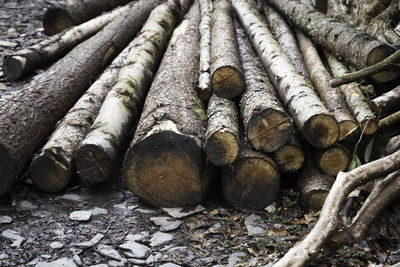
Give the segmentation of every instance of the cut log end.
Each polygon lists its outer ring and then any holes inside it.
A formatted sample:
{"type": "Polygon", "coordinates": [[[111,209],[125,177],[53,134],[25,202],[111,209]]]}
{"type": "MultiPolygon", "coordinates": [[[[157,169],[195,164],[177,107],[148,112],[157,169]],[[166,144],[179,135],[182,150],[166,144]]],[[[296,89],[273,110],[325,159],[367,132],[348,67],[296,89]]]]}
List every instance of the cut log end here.
{"type": "Polygon", "coordinates": [[[123,168],[123,175],[126,183],[129,188],[134,194],[155,206],[182,206],[198,204],[202,201],[207,184],[207,180],[203,175],[203,171],[205,163],[203,153],[201,148],[193,138],[185,135],[179,134],[173,131],[163,131],[151,135],[129,149],[126,155],[123,168]]]}
{"type": "Polygon", "coordinates": [[[240,71],[235,68],[231,66],[224,66],[219,68],[214,71],[211,78],[212,88],[214,93],[221,97],[228,98],[233,98],[239,96],[244,89],[244,79],[240,71]]]}
{"type": "Polygon", "coordinates": [[[34,158],[30,166],[29,173],[30,171],[30,176],[35,185],[44,191],[53,193],[58,192],[64,188],[69,182],[71,178],[72,173],[70,167],[59,157],[54,153],[48,150],[46,150],[38,156],[34,158]]]}
{"type": "Polygon", "coordinates": [[[319,168],[326,174],[336,176],[339,172],[340,171],[345,171],[348,166],[350,162],[350,154],[349,150],[342,146],[335,146],[326,150],[321,153],[320,154],[317,160],[316,160],[319,168]]]}
{"type": "Polygon", "coordinates": [[[11,168],[11,162],[9,153],[6,148],[5,148],[0,143],[0,171],[1,175],[0,182],[0,196],[4,194],[6,192],[16,179],[16,177],[12,169],[11,168]]]}
{"type": "MultiPolygon", "coordinates": [[[[385,44],[386,45],[381,45],[374,48],[369,54],[367,58],[367,67],[375,64],[380,62],[385,59],[393,53],[395,52],[393,48],[385,44]]],[[[369,77],[375,82],[380,83],[382,83],[389,82],[394,80],[398,77],[400,72],[398,67],[391,66],[391,67],[384,71],[379,72],[369,77]]]]}
{"type": "Polygon", "coordinates": [[[80,177],[92,183],[96,183],[101,182],[107,179],[111,175],[113,166],[113,161],[101,147],[97,145],[91,144],[83,144],[77,151],[74,160],[77,172],[80,177]]]}
{"type": "Polygon", "coordinates": [[[61,8],[51,8],[46,11],[46,12],[43,19],[43,25],[44,31],[46,35],[53,35],[62,31],[74,25],[72,17],[68,14],[68,12],[61,8]]]}
{"type": "Polygon", "coordinates": [[[221,166],[228,165],[234,162],[238,155],[239,150],[239,146],[238,141],[235,135],[229,132],[225,131],[217,131],[207,139],[205,146],[205,150],[208,158],[213,164],[217,166],[221,166]]]}
{"type": "Polygon", "coordinates": [[[257,149],[266,152],[273,152],[281,148],[288,140],[292,136],[293,132],[293,125],[289,116],[285,113],[278,110],[268,109],[263,111],[252,116],[249,122],[248,127],[248,138],[253,147],[257,149]]]}
{"type": "Polygon", "coordinates": [[[303,201],[304,203],[308,203],[306,204],[302,204],[304,205],[306,210],[311,211],[317,211],[321,210],[324,203],[328,194],[328,192],[322,190],[320,191],[315,191],[310,195],[305,197],[303,201]]]}
{"type": "Polygon", "coordinates": [[[239,158],[234,164],[233,168],[228,167],[224,170],[223,181],[223,191],[224,197],[228,203],[235,207],[255,209],[263,209],[274,201],[279,190],[280,182],[279,173],[271,160],[267,160],[261,157],[239,158]]]}
{"type": "Polygon", "coordinates": [[[274,153],[274,159],[277,165],[279,170],[284,173],[292,173],[298,171],[303,165],[305,161],[305,156],[303,152],[299,147],[295,146],[288,144],[290,145],[286,145],[282,148],[274,153]]]}
{"type": "Polygon", "coordinates": [[[340,134],[339,135],[339,141],[344,140],[348,138],[352,137],[359,133],[359,129],[355,121],[343,121],[339,123],[339,130],[340,134]]]}
{"type": "Polygon", "coordinates": [[[330,146],[334,144],[338,139],[340,131],[339,126],[335,119],[331,116],[327,114],[318,114],[313,116],[307,120],[303,127],[303,133],[306,140],[315,147],[320,148],[325,148],[330,146]]]}
{"type": "Polygon", "coordinates": [[[203,88],[199,86],[198,88],[197,86],[197,90],[198,96],[199,98],[204,101],[208,101],[210,98],[212,94],[212,91],[208,88],[203,88]]]}
{"type": "Polygon", "coordinates": [[[12,81],[15,80],[19,79],[23,74],[25,68],[26,62],[27,61],[25,57],[17,56],[5,56],[4,59],[3,66],[2,68],[7,79],[12,81]]]}
{"type": "Polygon", "coordinates": [[[376,118],[365,117],[367,118],[360,123],[361,129],[364,129],[364,134],[369,135],[373,135],[378,129],[378,123],[376,118]]]}

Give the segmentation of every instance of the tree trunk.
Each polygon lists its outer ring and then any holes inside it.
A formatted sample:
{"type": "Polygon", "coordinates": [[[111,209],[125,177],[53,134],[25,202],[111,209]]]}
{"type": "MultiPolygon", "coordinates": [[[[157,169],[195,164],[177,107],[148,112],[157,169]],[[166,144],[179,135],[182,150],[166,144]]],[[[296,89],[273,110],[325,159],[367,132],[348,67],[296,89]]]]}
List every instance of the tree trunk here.
{"type": "Polygon", "coordinates": [[[335,119],[331,116],[326,108],[315,93],[313,89],[303,76],[299,75],[296,69],[279,45],[272,36],[268,29],[259,19],[254,13],[258,11],[253,9],[243,0],[231,0],[240,21],[243,27],[250,39],[282,100],[296,124],[305,136],[306,140],[316,147],[322,148],[327,147],[335,143],[339,135],[339,128],[335,119]]]}
{"type": "Polygon", "coordinates": [[[249,144],[243,138],[241,141],[241,146],[238,158],[231,166],[224,167],[222,174],[222,189],[225,200],[231,205],[235,207],[253,209],[263,209],[274,201],[280,188],[280,179],[278,170],[273,160],[264,154],[257,151],[252,150],[249,144]]]}
{"type": "MultiPolygon", "coordinates": [[[[361,32],[346,24],[342,23],[335,19],[331,18],[324,14],[319,12],[312,7],[298,1],[282,0],[269,0],[271,4],[275,7],[302,30],[309,35],[318,44],[332,52],[337,56],[342,58],[347,63],[358,69],[362,69],[381,61],[394,52],[394,48],[375,39],[371,36],[361,32]]],[[[398,77],[399,73],[397,67],[392,69],[375,74],[371,78],[378,82],[386,82],[391,81],[398,77]]]]}
{"type": "Polygon", "coordinates": [[[311,40],[303,34],[300,30],[296,29],[297,40],[298,40],[302,54],[303,54],[308,71],[311,75],[311,79],[319,93],[321,98],[334,116],[339,125],[340,132],[339,141],[349,137],[354,136],[357,132],[358,127],[353,117],[350,112],[346,102],[340,91],[330,86],[331,77],[329,73],[322,62],[317,50],[311,40]]]}
{"type": "Polygon", "coordinates": [[[396,111],[400,110],[400,86],[397,86],[397,87],[370,101],[369,103],[373,111],[382,116],[385,116],[390,114],[396,111]]]}
{"type": "Polygon", "coordinates": [[[277,165],[280,172],[287,173],[292,173],[298,171],[303,166],[305,161],[305,157],[303,149],[300,142],[294,134],[283,147],[273,153],[273,158],[277,165]]]}
{"type": "Polygon", "coordinates": [[[206,134],[206,114],[201,101],[197,96],[196,83],[198,79],[199,49],[199,36],[198,27],[200,20],[198,4],[194,4],[182,23],[175,30],[148,94],[136,132],[130,147],[126,154],[123,169],[123,176],[128,187],[137,196],[156,206],[184,206],[202,202],[208,181],[205,171],[206,161],[201,146],[201,138],[206,134]]]}
{"type": "Polygon", "coordinates": [[[282,49],[284,51],[295,66],[299,73],[308,79],[309,79],[309,74],[306,68],[303,57],[300,51],[297,43],[296,38],[288,24],[282,17],[278,12],[277,12],[264,0],[263,8],[266,19],[271,30],[282,49]]]}
{"type": "Polygon", "coordinates": [[[400,123],[400,111],[398,111],[386,117],[379,120],[378,127],[381,131],[381,129],[389,128],[389,127],[394,125],[398,123],[400,123]]]}
{"type": "Polygon", "coordinates": [[[99,79],[95,82],[69,111],[63,119],[57,123],[56,129],[52,134],[46,144],[31,162],[30,169],[30,176],[35,184],[37,186],[44,191],[51,192],[59,192],[68,184],[75,169],[72,160],[81,142],[87,133],[97,115],[103,101],[110,89],[116,82],[119,70],[123,67],[125,59],[135,43],[132,41],[104,72],[99,79]]]}
{"type": "Polygon", "coordinates": [[[240,104],[244,127],[249,141],[254,148],[266,152],[272,152],[281,148],[293,134],[293,125],[291,119],[282,106],[275,94],[274,89],[261,63],[239,23],[235,23],[236,25],[237,37],[239,45],[240,55],[245,77],[246,89],[241,98],[240,104]]]}
{"type": "Polygon", "coordinates": [[[315,162],[317,167],[324,173],[328,175],[336,176],[340,171],[345,171],[350,163],[351,158],[351,154],[349,150],[344,146],[338,144],[327,149],[323,150],[316,151],[315,156],[315,162]]]}
{"type": "Polygon", "coordinates": [[[213,94],[209,101],[207,113],[207,132],[206,132],[204,149],[209,160],[216,166],[222,166],[232,164],[238,156],[239,148],[239,130],[237,113],[235,103],[228,99],[223,98],[213,94]]]}
{"type": "Polygon", "coordinates": [[[90,39],[80,44],[62,59],[56,63],[47,71],[18,94],[0,106],[0,171],[2,175],[0,181],[0,194],[4,193],[13,181],[19,176],[34,154],[42,145],[57,121],[61,119],[89,86],[92,78],[97,76],[116,54],[123,49],[136,34],[152,9],[156,1],[140,1],[90,39]]]}
{"type": "Polygon", "coordinates": [[[233,98],[241,94],[245,87],[244,78],[240,61],[237,41],[233,22],[231,5],[228,0],[216,0],[214,3],[214,9],[212,15],[211,48],[211,79],[212,89],[214,93],[221,97],[229,98],[233,98]]]}
{"type": "Polygon", "coordinates": [[[75,46],[99,31],[112,20],[119,16],[132,6],[130,4],[93,19],[81,25],[73,27],[69,30],[46,39],[39,43],[21,50],[5,56],[3,60],[3,70],[6,77],[10,80],[16,80],[40,67],[50,63],[53,61],[58,59],[75,46]]]}
{"type": "Polygon", "coordinates": [[[104,11],[108,11],[120,5],[123,5],[128,3],[133,0],[65,0],[60,3],[48,9],[44,15],[43,20],[43,26],[45,34],[49,35],[53,35],[62,31],[74,25],[78,25],[95,17],[99,15],[104,11]]]}
{"type": "Polygon", "coordinates": [[[103,181],[110,176],[113,168],[113,164],[118,155],[119,149],[133,125],[133,121],[137,117],[151,83],[153,75],[167,45],[169,37],[173,30],[176,22],[179,16],[179,1],[167,1],[154,9],[146,23],[134,41],[133,49],[129,53],[125,62],[126,66],[123,67],[119,73],[117,82],[107,95],[96,119],[88,134],[80,145],[75,157],[75,163],[79,176],[94,183],[103,181]]]}
{"type": "MultiPolygon", "coordinates": [[[[345,98],[349,107],[358,123],[365,134],[370,135],[374,134],[377,130],[377,119],[374,115],[358,84],[354,82],[346,85],[343,85],[339,87],[345,98]]],[[[333,55],[325,50],[324,52],[332,72],[335,77],[339,77],[349,72],[348,68],[333,55]]]]}
{"type": "Polygon", "coordinates": [[[200,34],[200,71],[198,89],[198,93],[199,97],[203,100],[208,101],[212,94],[211,83],[210,85],[211,53],[211,16],[212,8],[213,4],[211,0],[199,0],[200,9],[201,15],[201,21],[199,26],[200,34]]]}

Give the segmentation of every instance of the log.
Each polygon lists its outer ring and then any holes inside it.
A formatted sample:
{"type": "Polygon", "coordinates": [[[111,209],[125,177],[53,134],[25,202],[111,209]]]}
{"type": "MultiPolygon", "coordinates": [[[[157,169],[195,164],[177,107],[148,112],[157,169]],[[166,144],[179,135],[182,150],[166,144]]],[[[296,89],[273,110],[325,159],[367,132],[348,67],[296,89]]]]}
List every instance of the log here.
{"type": "Polygon", "coordinates": [[[373,111],[380,115],[381,116],[385,116],[390,114],[396,111],[400,110],[400,86],[397,86],[397,87],[370,101],[369,103],[373,111]]]}
{"type": "Polygon", "coordinates": [[[44,143],[57,121],[61,119],[90,85],[92,78],[97,76],[118,52],[122,50],[137,33],[153,7],[156,1],[138,1],[132,8],[110,23],[94,36],[79,45],[37,79],[33,81],[23,90],[0,106],[0,171],[2,175],[0,179],[0,195],[4,193],[8,188],[22,173],[34,154],[44,143]]]}
{"type": "Polygon", "coordinates": [[[128,4],[132,0],[65,0],[52,7],[48,8],[44,15],[43,20],[43,25],[44,31],[46,35],[53,35],[58,33],[74,25],[78,25],[95,17],[99,15],[103,12],[108,11],[120,5],[128,4]]]}
{"type": "Polygon", "coordinates": [[[305,155],[303,149],[299,140],[294,134],[283,147],[273,153],[273,158],[277,165],[280,172],[285,173],[293,173],[299,170],[304,165],[305,159],[305,155]]]}
{"type": "Polygon", "coordinates": [[[208,158],[214,165],[219,166],[229,165],[233,163],[238,156],[239,148],[239,131],[238,118],[235,103],[228,99],[223,98],[213,94],[209,101],[207,112],[207,131],[205,137],[204,149],[208,158]]]}
{"type": "Polygon", "coordinates": [[[310,39],[303,34],[300,30],[296,29],[296,34],[302,54],[303,54],[308,71],[310,73],[310,77],[319,93],[319,95],[335,118],[339,125],[340,132],[338,141],[340,141],[355,135],[357,133],[358,127],[351,113],[343,96],[340,91],[330,86],[329,82],[332,78],[326,69],[320,57],[316,48],[310,39]]]}
{"type": "Polygon", "coordinates": [[[55,130],[50,137],[45,145],[31,162],[29,171],[32,182],[42,190],[48,192],[58,192],[65,188],[70,181],[75,169],[73,162],[73,158],[82,140],[83,140],[97,115],[103,101],[110,89],[116,82],[118,74],[129,51],[133,48],[134,42],[131,42],[118,56],[113,62],[67,113],[62,120],[58,122],[55,130]]]}
{"type": "Polygon", "coordinates": [[[398,135],[393,137],[387,142],[387,143],[384,150],[385,154],[385,155],[389,155],[394,153],[395,152],[400,149],[400,135],[398,135]]]}
{"type": "Polygon", "coordinates": [[[396,124],[400,123],[400,111],[398,111],[386,117],[379,120],[378,127],[380,130],[389,128],[390,127],[396,124]]]}
{"type": "MultiPolygon", "coordinates": [[[[344,60],[350,65],[358,69],[362,69],[381,61],[393,53],[396,50],[392,47],[377,40],[369,35],[359,31],[348,25],[326,15],[309,6],[298,1],[286,0],[269,0],[269,2],[289,20],[310,36],[315,42],[344,60]]],[[[388,82],[396,79],[399,75],[398,69],[394,67],[389,70],[379,72],[370,77],[377,82],[388,82]]]]}
{"type": "Polygon", "coordinates": [[[66,31],[45,39],[39,43],[8,55],[5,55],[3,59],[3,71],[8,80],[16,80],[27,74],[31,73],[38,68],[46,65],[62,57],[67,52],[78,44],[87,39],[99,31],[112,20],[119,16],[125,11],[131,7],[131,5],[127,5],[93,19],[78,26],[76,26],[66,31]]]}
{"type": "MultiPolygon", "coordinates": [[[[355,82],[345,85],[339,87],[353,115],[358,123],[365,134],[370,135],[374,134],[378,128],[378,124],[377,119],[375,116],[361,90],[360,86],[355,82]]],[[[331,70],[334,76],[335,77],[339,77],[349,72],[348,68],[333,55],[325,50],[324,52],[331,70]]]]}
{"type": "Polygon", "coordinates": [[[268,152],[272,152],[281,148],[293,134],[293,124],[291,119],[284,109],[282,105],[277,98],[273,87],[263,67],[261,62],[254,51],[247,37],[239,24],[235,23],[239,47],[240,55],[245,77],[246,89],[241,97],[240,105],[243,122],[247,137],[252,146],[257,150],[268,152]]]}
{"type": "Polygon", "coordinates": [[[211,0],[199,0],[200,9],[201,15],[201,21],[199,26],[200,34],[200,70],[198,89],[198,93],[199,97],[203,100],[208,101],[212,94],[211,83],[210,85],[211,53],[211,16],[212,8],[213,4],[211,0]]]}
{"type": "Polygon", "coordinates": [[[202,139],[206,132],[206,114],[202,102],[197,96],[196,83],[198,79],[199,49],[199,37],[198,26],[200,19],[198,4],[194,4],[182,22],[175,30],[148,94],[136,132],[130,147],[126,154],[122,170],[124,179],[129,189],[137,196],[155,206],[182,206],[196,204],[202,201],[208,182],[208,178],[205,174],[206,161],[201,146],[202,139]]]}
{"type": "Polygon", "coordinates": [[[267,28],[259,19],[256,14],[257,10],[252,9],[245,0],[231,0],[240,22],[249,37],[255,49],[270,77],[281,99],[300,130],[308,142],[310,142],[313,146],[321,148],[328,147],[337,141],[339,134],[339,128],[337,123],[320,100],[311,86],[303,76],[299,75],[296,69],[267,28]]]}
{"type": "Polygon", "coordinates": [[[84,140],[81,143],[74,158],[78,175],[82,178],[94,183],[104,181],[111,175],[114,162],[118,155],[120,148],[133,125],[134,119],[138,117],[139,110],[143,104],[147,91],[150,86],[153,75],[165,49],[170,35],[174,28],[179,15],[179,1],[168,1],[154,8],[147,21],[138,35],[135,39],[134,49],[131,50],[125,61],[126,64],[119,73],[117,82],[111,89],[107,95],[97,117],[84,140]]]}
{"type": "Polygon", "coordinates": [[[278,193],[280,186],[280,178],[278,169],[272,159],[264,154],[257,151],[252,150],[249,144],[243,138],[241,141],[241,146],[238,158],[233,164],[234,165],[224,167],[222,171],[222,189],[225,200],[231,205],[235,207],[251,209],[263,209],[272,203],[275,199],[278,193]]]}
{"type": "Polygon", "coordinates": [[[244,89],[245,85],[243,73],[240,61],[238,48],[232,15],[232,7],[228,0],[216,0],[214,3],[214,7],[212,15],[212,21],[211,25],[212,29],[211,34],[211,83],[213,92],[219,96],[227,98],[233,98],[240,95],[244,89]]]}
{"type": "Polygon", "coordinates": [[[351,158],[351,154],[348,148],[342,145],[338,144],[327,149],[323,150],[316,151],[315,156],[315,163],[318,168],[324,173],[328,175],[335,176],[341,171],[345,171],[350,163],[351,158]]]}
{"type": "Polygon", "coordinates": [[[309,74],[306,68],[303,57],[300,51],[297,43],[296,38],[292,30],[286,21],[281,15],[277,12],[264,0],[263,8],[264,14],[270,28],[275,37],[282,49],[288,56],[300,74],[309,79],[309,74]]]}

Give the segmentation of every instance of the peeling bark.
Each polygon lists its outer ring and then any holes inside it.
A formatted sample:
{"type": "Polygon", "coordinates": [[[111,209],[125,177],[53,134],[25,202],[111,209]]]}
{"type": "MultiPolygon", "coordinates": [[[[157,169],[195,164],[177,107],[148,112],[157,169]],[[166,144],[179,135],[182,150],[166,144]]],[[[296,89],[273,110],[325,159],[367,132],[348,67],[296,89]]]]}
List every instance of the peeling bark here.
{"type": "Polygon", "coordinates": [[[317,167],[324,173],[328,175],[336,176],[340,171],[346,170],[350,162],[351,158],[351,154],[349,150],[344,146],[339,144],[324,150],[320,150],[315,153],[315,162],[317,167]]]}
{"type": "Polygon", "coordinates": [[[297,137],[294,134],[283,147],[273,153],[273,158],[277,165],[280,172],[287,173],[292,173],[298,171],[304,165],[305,159],[305,155],[302,147],[297,137]]]}
{"type": "Polygon", "coordinates": [[[55,125],[74,104],[90,85],[92,78],[97,76],[116,54],[124,48],[140,29],[154,5],[155,1],[141,1],[109,24],[93,37],[79,45],[63,58],[56,63],[46,72],[27,86],[24,90],[0,106],[0,171],[1,175],[0,182],[0,194],[4,193],[10,185],[14,181],[21,175],[24,168],[29,162],[34,154],[43,144],[55,125]]]}
{"type": "Polygon", "coordinates": [[[400,110],[400,86],[397,86],[397,87],[370,101],[369,103],[373,111],[382,116],[385,116],[390,114],[396,111],[400,110]]]}
{"type": "Polygon", "coordinates": [[[322,148],[327,147],[335,143],[339,135],[339,128],[335,119],[331,116],[326,108],[314,91],[311,85],[307,82],[303,76],[299,75],[296,69],[267,28],[259,19],[256,14],[257,10],[252,9],[245,0],[231,0],[234,8],[243,27],[250,39],[257,53],[261,60],[282,100],[296,124],[305,137],[307,141],[316,147],[322,148]]]}
{"type": "Polygon", "coordinates": [[[196,84],[198,80],[199,48],[199,38],[198,25],[200,21],[199,9],[196,2],[183,21],[175,30],[148,94],[136,132],[130,147],[126,154],[123,167],[123,176],[129,188],[135,195],[156,206],[182,206],[196,204],[202,201],[208,181],[205,171],[206,161],[201,146],[201,138],[206,134],[206,114],[201,101],[197,95],[196,84]]]}
{"type": "Polygon", "coordinates": [[[108,178],[111,174],[114,162],[117,157],[120,147],[132,127],[132,123],[137,116],[144,101],[147,91],[150,86],[153,75],[165,49],[170,35],[179,16],[179,1],[168,1],[156,7],[151,13],[147,21],[134,41],[133,47],[129,53],[125,61],[126,66],[123,67],[119,73],[117,82],[107,95],[96,119],[88,134],[82,142],[78,150],[74,159],[79,176],[92,182],[101,182],[108,178]]]}

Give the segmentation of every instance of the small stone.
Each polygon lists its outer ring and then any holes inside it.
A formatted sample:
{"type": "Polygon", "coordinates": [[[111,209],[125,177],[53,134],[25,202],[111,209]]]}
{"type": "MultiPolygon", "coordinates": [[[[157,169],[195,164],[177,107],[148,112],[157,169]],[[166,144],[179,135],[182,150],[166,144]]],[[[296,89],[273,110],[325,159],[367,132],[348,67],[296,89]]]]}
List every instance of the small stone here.
{"type": "Polygon", "coordinates": [[[80,255],[74,255],[73,258],[74,262],[79,266],[83,266],[81,265],[83,264],[81,259],[79,256],[80,255]]]}
{"type": "Polygon", "coordinates": [[[41,218],[45,218],[50,216],[51,215],[53,214],[49,211],[45,210],[35,210],[37,211],[33,211],[31,215],[34,217],[41,218]]]}
{"type": "Polygon", "coordinates": [[[109,267],[108,264],[97,264],[95,265],[90,265],[90,267],[109,267]]]}
{"type": "Polygon", "coordinates": [[[45,259],[50,259],[51,257],[52,256],[47,254],[43,254],[39,257],[41,257],[45,259]]]}
{"type": "Polygon", "coordinates": [[[121,261],[115,261],[113,260],[108,262],[108,266],[113,267],[122,267],[126,266],[126,261],[127,263],[126,259],[122,259],[121,261]]]}
{"type": "Polygon", "coordinates": [[[157,211],[148,209],[137,209],[135,210],[143,214],[157,214],[157,211]]]}
{"type": "Polygon", "coordinates": [[[244,222],[246,226],[249,225],[258,225],[256,224],[260,221],[260,217],[258,215],[252,214],[251,215],[246,217],[244,222]]]}
{"type": "Polygon", "coordinates": [[[5,84],[1,83],[0,84],[0,91],[7,91],[7,86],[5,84]]]}
{"type": "Polygon", "coordinates": [[[151,250],[150,248],[146,246],[136,242],[132,241],[129,241],[119,246],[120,248],[131,251],[130,252],[130,257],[133,256],[134,258],[143,259],[147,257],[151,250]]]}
{"type": "Polygon", "coordinates": [[[132,210],[137,208],[140,206],[138,205],[131,205],[127,207],[129,209],[127,210],[132,210]]]}
{"type": "Polygon", "coordinates": [[[4,253],[2,254],[0,254],[0,260],[4,260],[10,257],[6,254],[4,253]]]}
{"type": "Polygon", "coordinates": [[[263,228],[257,225],[260,219],[260,217],[254,214],[251,215],[246,217],[245,220],[244,224],[246,225],[247,231],[249,236],[254,236],[263,234],[266,230],[263,228]]]}
{"type": "Polygon", "coordinates": [[[155,254],[151,254],[146,260],[146,264],[147,266],[151,266],[155,265],[155,263],[161,260],[163,255],[161,253],[157,253],[155,254]]]}
{"type": "Polygon", "coordinates": [[[50,245],[51,248],[54,249],[59,249],[63,247],[65,245],[57,241],[54,242],[53,241],[50,245]]]}
{"type": "Polygon", "coordinates": [[[149,219],[154,222],[156,225],[160,226],[160,231],[165,232],[172,231],[178,228],[179,228],[182,223],[181,221],[171,219],[170,217],[154,217],[149,219]]]}
{"type": "Polygon", "coordinates": [[[24,211],[28,211],[37,209],[39,207],[33,204],[30,201],[24,200],[20,202],[19,205],[20,210],[24,211]]]}
{"type": "Polygon", "coordinates": [[[128,262],[134,264],[134,265],[145,266],[146,264],[146,260],[142,260],[133,258],[131,258],[127,260],[128,262]]]}
{"type": "Polygon", "coordinates": [[[12,222],[12,218],[8,216],[0,216],[0,224],[8,224],[12,222]]]}
{"type": "Polygon", "coordinates": [[[35,267],[77,267],[77,266],[73,260],[73,259],[66,258],[62,258],[52,262],[41,262],[37,263],[35,267]]]}
{"type": "Polygon", "coordinates": [[[199,205],[197,205],[194,209],[180,208],[163,208],[163,210],[171,216],[175,218],[183,218],[193,214],[198,213],[206,209],[203,206],[199,205]]]}
{"type": "Polygon", "coordinates": [[[275,203],[274,203],[270,205],[265,208],[265,212],[266,211],[269,213],[274,213],[276,212],[276,208],[275,203]]]}
{"type": "Polygon", "coordinates": [[[91,211],[85,211],[81,210],[79,211],[75,211],[70,214],[69,217],[71,220],[78,221],[82,222],[87,221],[89,220],[92,214],[91,215],[91,211]]]}
{"type": "Polygon", "coordinates": [[[126,201],[124,202],[119,204],[113,205],[114,208],[123,209],[127,209],[127,203],[129,202],[126,201]]]}
{"type": "Polygon", "coordinates": [[[238,252],[240,253],[234,253],[230,255],[228,259],[228,263],[227,267],[235,267],[238,262],[239,257],[243,257],[247,255],[243,252],[238,252]]]}
{"type": "Polygon", "coordinates": [[[20,236],[19,233],[11,229],[6,229],[8,230],[3,231],[1,235],[5,238],[9,239],[13,241],[15,241],[9,246],[13,247],[17,247],[17,248],[21,246],[21,245],[25,240],[25,238],[20,236]]]}
{"type": "Polygon", "coordinates": [[[181,265],[179,265],[172,263],[166,263],[159,266],[160,267],[181,267],[181,265]]]}
{"type": "Polygon", "coordinates": [[[150,246],[154,247],[157,246],[162,245],[166,243],[171,241],[173,239],[173,235],[171,234],[160,232],[156,232],[152,237],[150,240],[150,246]]]}
{"type": "Polygon", "coordinates": [[[92,214],[92,216],[103,215],[104,215],[108,214],[108,210],[106,209],[96,207],[90,210],[92,214]]]}
{"type": "Polygon", "coordinates": [[[132,234],[128,234],[125,238],[125,240],[130,241],[142,241],[142,242],[146,240],[146,239],[149,235],[149,233],[147,232],[140,232],[142,233],[138,233],[133,235],[132,234]]]}
{"type": "Polygon", "coordinates": [[[97,252],[102,255],[106,257],[108,257],[115,260],[120,261],[122,260],[122,258],[118,252],[110,246],[108,245],[100,244],[97,249],[97,252]]]}
{"type": "Polygon", "coordinates": [[[78,193],[68,193],[63,195],[56,198],[57,199],[67,200],[75,202],[84,202],[90,200],[92,197],[91,193],[87,192],[82,192],[78,193]]]}
{"type": "Polygon", "coordinates": [[[14,42],[4,41],[0,40],[0,46],[6,47],[10,47],[13,48],[17,46],[19,44],[14,42]]]}
{"type": "Polygon", "coordinates": [[[74,245],[80,247],[85,248],[89,248],[97,244],[104,236],[103,234],[97,233],[92,239],[88,241],[82,242],[76,244],[74,245]]]}

